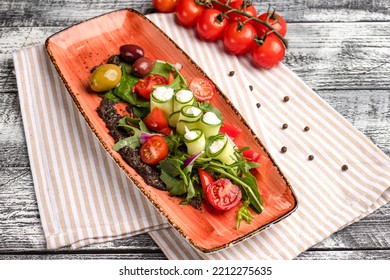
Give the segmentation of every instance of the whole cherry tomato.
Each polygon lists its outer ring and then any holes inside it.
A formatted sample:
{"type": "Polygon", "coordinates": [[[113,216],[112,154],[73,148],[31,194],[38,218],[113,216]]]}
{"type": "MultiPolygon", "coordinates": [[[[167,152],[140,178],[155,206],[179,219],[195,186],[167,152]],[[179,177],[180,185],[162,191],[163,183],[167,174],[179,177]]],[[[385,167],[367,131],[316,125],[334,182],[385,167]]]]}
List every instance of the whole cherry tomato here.
{"type": "Polygon", "coordinates": [[[278,64],[284,58],[285,54],[285,47],[282,41],[274,34],[271,34],[266,36],[262,43],[254,43],[252,51],[252,59],[253,63],[259,67],[264,68],[270,68],[278,64]]]}
{"type": "Polygon", "coordinates": [[[212,207],[218,210],[228,210],[232,208],[237,205],[240,201],[242,197],[242,193],[240,188],[232,183],[229,179],[221,178],[216,181],[212,183],[207,186],[206,197],[212,207]]]}
{"type": "Polygon", "coordinates": [[[250,51],[254,43],[254,39],[256,35],[256,31],[254,27],[250,24],[241,25],[243,24],[237,21],[229,24],[226,28],[223,37],[223,42],[226,49],[230,52],[236,55],[241,55],[246,53],[250,51]]]}
{"type": "Polygon", "coordinates": [[[195,26],[198,19],[201,14],[205,8],[201,5],[196,4],[195,0],[182,0],[177,3],[176,8],[176,16],[179,22],[180,23],[184,26],[189,27],[195,26]]]}
{"type": "Polygon", "coordinates": [[[155,75],[150,75],[144,78],[139,80],[135,85],[132,91],[137,93],[141,96],[145,98],[150,99],[150,95],[153,90],[154,90],[154,86],[159,85],[163,85],[167,84],[167,82],[166,78],[160,75],[154,74],[155,75]]]}
{"type": "Polygon", "coordinates": [[[200,76],[199,77],[195,77],[190,80],[189,85],[189,90],[193,92],[194,96],[197,100],[201,102],[206,100],[210,100],[214,95],[216,91],[214,84],[208,79],[204,77],[200,76]]]}
{"type": "MultiPolygon", "coordinates": [[[[258,16],[258,19],[268,22],[273,28],[283,36],[285,36],[287,31],[287,26],[285,21],[283,17],[278,14],[274,13],[270,13],[268,12],[258,16]]],[[[256,22],[253,22],[254,25],[258,36],[264,36],[268,31],[269,33],[270,29],[264,25],[260,23],[256,22]]]]}
{"type": "MultiPolygon", "coordinates": [[[[256,9],[253,5],[249,5],[245,7],[242,7],[242,1],[238,1],[231,3],[230,6],[235,9],[246,13],[252,17],[256,17],[257,13],[256,9]]],[[[248,17],[234,12],[232,12],[228,14],[229,18],[229,22],[234,22],[239,20],[242,22],[243,22],[248,19],[248,17]]],[[[251,22],[253,21],[248,21],[251,22]]]]}
{"type": "Polygon", "coordinates": [[[178,0],[152,0],[152,3],[153,5],[159,12],[168,13],[175,11],[175,10],[178,0]]]}
{"type": "Polygon", "coordinates": [[[200,16],[197,22],[196,28],[199,36],[206,40],[211,41],[215,41],[221,38],[224,30],[228,23],[228,21],[224,16],[223,18],[220,11],[216,9],[205,9],[200,16]]]}
{"type": "Polygon", "coordinates": [[[147,164],[154,165],[158,164],[161,160],[165,159],[169,152],[169,148],[164,137],[157,135],[155,135],[151,137],[143,144],[142,145],[140,149],[140,156],[142,161],[147,164]]]}

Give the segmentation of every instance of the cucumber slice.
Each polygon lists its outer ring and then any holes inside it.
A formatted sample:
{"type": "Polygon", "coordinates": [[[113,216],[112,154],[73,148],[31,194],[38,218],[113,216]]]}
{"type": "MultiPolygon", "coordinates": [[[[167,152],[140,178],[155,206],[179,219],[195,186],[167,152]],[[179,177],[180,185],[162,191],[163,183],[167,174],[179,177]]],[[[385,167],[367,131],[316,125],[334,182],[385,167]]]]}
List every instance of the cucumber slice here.
{"type": "Polygon", "coordinates": [[[188,90],[182,89],[183,90],[179,90],[175,95],[174,100],[174,106],[173,110],[176,112],[177,111],[179,111],[185,106],[194,104],[195,100],[194,96],[192,92],[188,90]]]}
{"type": "Polygon", "coordinates": [[[226,135],[219,134],[209,139],[210,141],[207,146],[206,149],[206,156],[211,157],[219,160],[223,163],[230,165],[236,162],[237,160],[235,153],[233,144],[229,141],[226,135]]]}
{"type": "Polygon", "coordinates": [[[163,113],[166,118],[168,119],[169,115],[173,112],[173,98],[174,94],[173,89],[164,87],[163,86],[157,88],[152,92],[150,100],[151,111],[156,107],[160,109],[163,113]]]}
{"type": "Polygon", "coordinates": [[[201,130],[197,129],[190,130],[186,127],[185,127],[184,142],[185,143],[187,147],[187,151],[189,155],[193,155],[203,151],[205,150],[206,142],[206,138],[205,140],[204,134],[201,130]]]}
{"type": "Polygon", "coordinates": [[[202,111],[198,108],[194,106],[188,105],[183,107],[180,111],[179,119],[177,123],[176,129],[178,133],[182,135],[186,132],[184,126],[187,126],[188,129],[194,129],[199,128],[199,121],[202,115],[202,111]]]}
{"type": "Polygon", "coordinates": [[[206,112],[202,117],[200,120],[199,124],[199,128],[204,132],[205,136],[206,140],[207,139],[212,136],[214,136],[218,134],[222,123],[220,119],[217,117],[215,113],[211,112],[206,112]]]}
{"type": "Polygon", "coordinates": [[[176,128],[179,118],[180,114],[180,111],[176,111],[169,114],[168,118],[169,126],[175,128],[176,128]]]}

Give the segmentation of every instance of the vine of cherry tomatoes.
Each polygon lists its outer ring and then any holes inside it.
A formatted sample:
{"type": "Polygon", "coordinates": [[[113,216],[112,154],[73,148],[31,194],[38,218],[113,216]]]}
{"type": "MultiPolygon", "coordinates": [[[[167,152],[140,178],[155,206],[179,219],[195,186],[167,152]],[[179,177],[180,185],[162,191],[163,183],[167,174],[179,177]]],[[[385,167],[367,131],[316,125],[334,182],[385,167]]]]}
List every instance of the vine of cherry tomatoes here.
{"type": "Polygon", "coordinates": [[[153,4],[158,11],[163,12],[171,12],[175,11],[177,21],[182,25],[189,28],[196,28],[198,35],[203,39],[207,41],[215,41],[222,40],[225,48],[227,52],[237,55],[243,55],[251,52],[252,61],[257,66],[263,68],[271,68],[284,59],[287,42],[284,37],[288,28],[283,17],[270,9],[266,12],[258,15],[255,7],[247,0],[220,0],[216,1],[212,0],[153,0],[153,4]]]}

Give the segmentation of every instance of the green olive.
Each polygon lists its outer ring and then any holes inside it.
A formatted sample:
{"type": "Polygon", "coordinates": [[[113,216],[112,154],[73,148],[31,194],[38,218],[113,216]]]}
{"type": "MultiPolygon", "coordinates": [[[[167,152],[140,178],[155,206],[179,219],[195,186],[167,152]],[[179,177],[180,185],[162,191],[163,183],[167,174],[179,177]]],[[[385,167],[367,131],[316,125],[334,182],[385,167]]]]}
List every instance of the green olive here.
{"type": "Polygon", "coordinates": [[[100,66],[94,71],[90,77],[89,82],[91,89],[96,92],[102,92],[107,91],[117,86],[121,79],[122,75],[121,69],[116,65],[112,64],[105,64],[100,66]]]}

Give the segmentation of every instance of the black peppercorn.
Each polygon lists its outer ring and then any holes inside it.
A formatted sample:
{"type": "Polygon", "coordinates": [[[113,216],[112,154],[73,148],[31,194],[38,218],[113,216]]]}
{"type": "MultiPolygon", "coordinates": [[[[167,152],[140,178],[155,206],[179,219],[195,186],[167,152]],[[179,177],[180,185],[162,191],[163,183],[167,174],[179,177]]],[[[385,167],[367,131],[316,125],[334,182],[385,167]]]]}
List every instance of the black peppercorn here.
{"type": "Polygon", "coordinates": [[[284,102],[288,102],[290,100],[289,96],[285,96],[283,100],[284,102]]]}
{"type": "Polygon", "coordinates": [[[283,146],[281,149],[282,154],[283,153],[287,152],[287,147],[283,146]]]}
{"type": "Polygon", "coordinates": [[[260,108],[262,106],[260,105],[262,104],[258,103],[256,104],[257,108],[260,108]]]}
{"type": "Polygon", "coordinates": [[[310,130],[310,127],[306,126],[304,129],[305,133],[306,132],[310,130]]]}
{"type": "Polygon", "coordinates": [[[344,171],[347,171],[348,170],[348,166],[344,164],[342,167],[343,172],[344,171]]]}
{"type": "Polygon", "coordinates": [[[282,126],[282,129],[287,129],[288,128],[288,124],[286,123],[285,122],[282,126]]]}
{"type": "Polygon", "coordinates": [[[254,86],[250,85],[249,86],[250,91],[253,91],[253,87],[254,86]]]}
{"type": "Polygon", "coordinates": [[[314,156],[313,155],[309,155],[308,157],[308,161],[309,159],[310,161],[314,159],[314,156]]]}
{"type": "Polygon", "coordinates": [[[235,72],[236,71],[230,71],[228,75],[230,76],[234,76],[235,72]]]}

